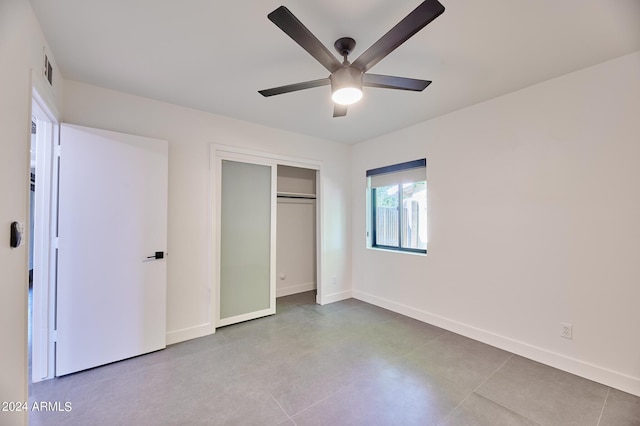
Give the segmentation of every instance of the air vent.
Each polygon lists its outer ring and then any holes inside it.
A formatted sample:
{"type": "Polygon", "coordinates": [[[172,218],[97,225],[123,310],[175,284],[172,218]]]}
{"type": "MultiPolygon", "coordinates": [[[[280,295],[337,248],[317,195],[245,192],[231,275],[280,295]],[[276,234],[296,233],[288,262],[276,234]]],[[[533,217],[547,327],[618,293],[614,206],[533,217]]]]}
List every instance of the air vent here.
{"type": "Polygon", "coordinates": [[[45,51],[44,55],[43,72],[44,79],[48,81],[51,86],[52,86],[53,76],[53,70],[52,65],[49,60],[48,56],[45,51]]]}

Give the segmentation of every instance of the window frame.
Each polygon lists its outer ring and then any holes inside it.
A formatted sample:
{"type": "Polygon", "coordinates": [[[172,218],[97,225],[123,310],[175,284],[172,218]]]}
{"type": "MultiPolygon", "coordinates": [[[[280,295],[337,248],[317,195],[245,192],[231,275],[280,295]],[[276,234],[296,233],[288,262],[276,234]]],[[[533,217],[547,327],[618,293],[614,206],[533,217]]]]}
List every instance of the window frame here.
{"type": "MultiPolygon", "coordinates": [[[[397,172],[417,168],[423,168],[425,171],[424,181],[417,181],[414,183],[425,182],[426,188],[426,158],[392,165],[369,170],[366,171],[367,181],[368,197],[367,213],[371,220],[367,226],[367,234],[369,238],[368,244],[369,248],[399,252],[403,252],[426,255],[427,249],[412,248],[403,246],[403,228],[404,182],[396,183],[398,196],[397,200],[398,220],[398,246],[393,246],[377,243],[377,199],[376,190],[380,187],[372,187],[369,180],[372,176],[397,172]]],[[[386,185],[390,187],[394,185],[386,185]]]]}

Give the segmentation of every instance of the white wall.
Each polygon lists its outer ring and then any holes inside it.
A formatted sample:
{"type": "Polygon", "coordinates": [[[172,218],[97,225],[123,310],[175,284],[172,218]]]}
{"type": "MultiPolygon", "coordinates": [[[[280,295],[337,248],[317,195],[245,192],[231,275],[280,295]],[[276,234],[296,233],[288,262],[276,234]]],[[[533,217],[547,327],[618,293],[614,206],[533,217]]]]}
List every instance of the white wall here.
{"type": "MultiPolygon", "coordinates": [[[[0,105],[0,205],[0,341],[2,345],[2,361],[0,365],[0,401],[26,401],[27,395],[27,299],[28,285],[27,262],[27,243],[16,249],[9,248],[9,231],[12,220],[22,222],[28,230],[29,207],[29,154],[31,122],[31,90],[32,84],[40,88],[42,95],[49,104],[50,108],[55,109],[62,89],[62,79],[54,78],[55,92],[49,89],[41,76],[43,49],[46,43],[28,0],[1,0],[0,5],[0,105]]],[[[26,413],[14,413],[0,412],[0,425],[26,424],[26,413]]],[[[54,76],[60,75],[55,67],[54,76]]]]}
{"type": "Polygon", "coordinates": [[[596,66],[539,84],[354,146],[352,154],[353,212],[353,295],[529,357],[640,395],[640,340],[638,336],[640,310],[640,51],[596,66]],[[429,228],[428,256],[424,257],[365,249],[365,173],[366,169],[427,157],[429,228]],[[573,323],[574,340],[559,338],[560,322],[573,323]]]}
{"type": "Polygon", "coordinates": [[[350,176],[350,147],[336,143],[282,131],[207,113],[71,81],[65,83],[64,122],[168,140],[169,146],[168,300],[168,324],[169,342],[175,342],[200,335],[205,332],[209,321],[209,242],[207,231],[209,224],[208,210],[209,152],[211,144],[221,144],[322,162],[322,197],[332,202],[324,204],[322,223],[323,252],[322,277],[325,287],[324,301],[350,296],[350,176]],[[338,275],[338,286],[331,286],[330,276],[338,275]]]}

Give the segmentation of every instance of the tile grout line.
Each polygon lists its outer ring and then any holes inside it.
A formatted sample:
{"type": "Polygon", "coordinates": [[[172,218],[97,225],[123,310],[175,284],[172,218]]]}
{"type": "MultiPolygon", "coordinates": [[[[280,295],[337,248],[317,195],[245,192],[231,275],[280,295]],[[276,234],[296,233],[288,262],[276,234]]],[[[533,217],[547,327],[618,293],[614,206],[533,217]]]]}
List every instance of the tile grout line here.
{"type": "MultiPolygon", "coordinates": [[[[474,389],[469,389],[470,391],[468,395],[460,402],[454,407],[441,419],[435,424],[439,426],[449,419],[454,412],[456,410],[462,405],[474,394],[476,389],[480,387],[483,384],[499,370],[513,356],[512,352],[509,357],[490,375],[479,385],[474,389]]],[[[436,340],[442,336],[453,332],[446,331],[427,341],[421,345],[409,351],[405,354],[399,356],[402,358],[410,362],[420,366],[424,366],[421,362],[413,360],[406,355],[413,352],[418,349],[428,345],[432,341],[436,340]]],[[[446,380],[450,381],[455,384],[462,387],[462,386],[455,382],[451,381],[451,379],[442,374],[438,372],[428,372],[435,377],[439,377],[446,380]]]]}
{"type": "Polygon", "coordinates": [[[295,413],[290,417],[293,422],[296,423],[293,419],[293,417],[303,413],[307,411],[317,405],[321,403],[330,398],[336,394],[340,392],[350,385],[351,384],[346,384],[348,385],[343,386],[331,393],[325,397],[315,402],[303,409],[295,413]]]}
{"type": "MultiPolygon", "coordinates": [[[[294,420],[292,418],[282,406],[279,402],[270,391],[269,394],[279,407],[280,407],[282,411],[288,418],[290,420],[294,423],[294,425],[296,424],[294,420]]],[[[280,423],[282,423],[281,421],[280,423]]]]}
{"type": "MultiPolygon", "coordinates": [[[[423,343],[415,348],[411,349],[401,356],[406,359],[411,361],[411,358],[408,357],[408,355],[426,346],[431,344],[434,341],[447,334],[452,332],[442,329],[445,331],[434,337],[427,340],[423,343]]],[[[419,361],[418,364],[420,364],[419,361]]]]}
{"type": "Polygon", "coordinates": [[[474,393],[474,391],[471,391],[464,399],[447,413],[436,425],[439,426],[443,424],[443,422],[447,421],[457,409],[467,401],[474,393]]]}
{"type": "Polygon", "coordinates": [[[599,426],[603,416],[607,401],[611,391],[611,387],[609,387],[607,393],[605,397],[598,421],[596,425],[597,426],[599,426]]]}
{"type": "MultiPolygon", "coordinates": [[[[485,380],[473,389],[471,391],[462,401],[458,404],[442,419],[436,425],[442,425],[447,419],[451,417],[452,413],[456,410],[462,405],[474,394],[476,394],[476,391],[483,385],[515,355],[512,353],[510,353],[506,360],[501,363],[485,380]]],[[[512,412],[513,410],[508,409],[512,412]]],[[[491,401],[494,402],[496,401],[491,401]]],[[[508,407],[503,407],[506,408],[508,407]]]]}
{"type": "Polygon", "coordinates": [[[512,359],[515,355],[514,353],[510,353],[510,355],[492,374],[473,390],[472,394],[476,394],[481,397],[498,405],[518,415],[527,420],[531,421],[532,423],[539,424],[539,423],[519,412],[503,404],[477,392],[479,389],[481,387],[502,368],[508,361],[512,359]]]}
{"type": "Polygon", "coordinates": [[[487,396],[474,392],[473,393],[475,394],[482,398],[483,398],[519,416],[531,422],[536,425],[543,426],[544,426],[525,415],[520,413],[509,407],[500,402],[496,401],[492,399],[487,396]]]}
{"type": "MultiPolygon", "coordinates": [[[[291,415],[284,409],[273,395],[271,395],[272,397],[278,404],[283,411],[294,424],[294,425],[298,425],[297,424],[293,417],[305,412],[306,411],[326,400],[336,394],[343,390],[345,387],[350,385],[345,385],[336,390],[325,397],[301,410],[291,415]]],[[[321,317],[324,315],[318,312],[311,308],[310,311],[315,312],[321,317]]],[[[344,309],[350,310],[358,306],[352,306],[344,309]]],[[[338,340],[341,341],[345,340],[349,337],[345,337],[338,340]]],[[[299,304],[296,304],[297,307],[303,307],[299,304]]]]}
{"type": "Polygon", "coordinates": [[[509,357],[499,366],[481,383],[473,389],[474,394],[481,386],[482,386],[500,370],[507,362],[513,358],[514,354],[510,353],[509,357]]]}

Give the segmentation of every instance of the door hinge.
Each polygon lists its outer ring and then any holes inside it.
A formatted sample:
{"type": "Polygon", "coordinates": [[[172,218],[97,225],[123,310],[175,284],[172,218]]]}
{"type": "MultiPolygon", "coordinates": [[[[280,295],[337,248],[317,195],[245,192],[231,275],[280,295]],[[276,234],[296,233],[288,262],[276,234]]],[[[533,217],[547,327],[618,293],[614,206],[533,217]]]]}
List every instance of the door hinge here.
{"type": "Polygon", "coordinates": [[[57,342],[57,329],[51,332],[51,341],[53,342],[57,342]]]}

